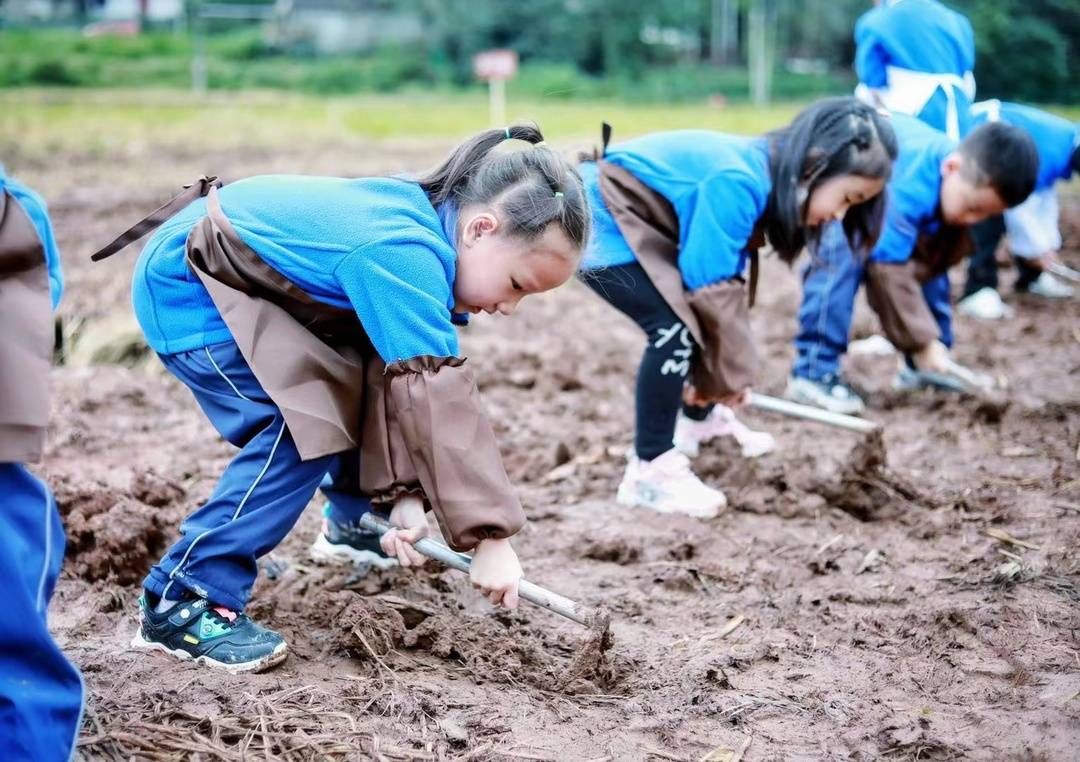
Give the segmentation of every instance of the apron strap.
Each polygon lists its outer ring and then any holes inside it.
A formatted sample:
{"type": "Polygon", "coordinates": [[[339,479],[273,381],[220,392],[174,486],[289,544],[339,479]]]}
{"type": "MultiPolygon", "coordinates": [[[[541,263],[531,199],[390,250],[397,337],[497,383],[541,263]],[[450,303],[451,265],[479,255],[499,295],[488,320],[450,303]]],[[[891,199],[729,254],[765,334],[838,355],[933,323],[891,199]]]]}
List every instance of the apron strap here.
{"type": "Polygon", "coordinates": [[[203,176],[184,186],[183,191],[128,229],[111,242],[94,253],[91,257],[91,261],[100,261],[118,252],[160,226],[165,221],[197,199],[207,195],[211,188],[221,187],[222,183],[217,176],[203,176]]]}
{"type": "Polygon", "coordinates": [[[601,144],[600,148],[594,147],[591,155],[583,152],[580,156],[580,161],[590,161],[597,162],[603,159],[606,155],[607,149],[611,139],[613,128],[608,122],[602,122],[601,137],[601,144]]]}

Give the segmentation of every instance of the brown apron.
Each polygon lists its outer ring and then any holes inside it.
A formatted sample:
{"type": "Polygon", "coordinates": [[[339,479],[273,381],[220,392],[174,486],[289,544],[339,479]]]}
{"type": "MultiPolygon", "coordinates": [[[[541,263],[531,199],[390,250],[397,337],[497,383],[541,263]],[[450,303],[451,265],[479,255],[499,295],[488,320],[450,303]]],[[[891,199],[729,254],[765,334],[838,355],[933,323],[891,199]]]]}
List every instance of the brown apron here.
{"type": "MultiPolygon", "coordinates": [[[[436,514],[449,544],[456,549],[469,549],[485,538],[505,538],[517,532],[525,522],[524,513],[506,474],[492,428],[481,406],[475,380],[461,358],[419,357],[385,366],[374,350],[355,312],[320,303],[271,267],[241,240],[219,205],[216,182],[205,181],[197,191],[208,196],[207,215],[194,226],[187,240],[187,262],[206,288],[261,387],[280,410],[303,460],[359,448],[359,482],[354,487],[380,505],[408,493],[424,497],[436,514]]],[[[136,240],[126,233],[116,241],[136,240]]],[[[152,215],[173,207],[170,202],[152,215]]]]}
{"type": "Polygon", "coordinates": [[[867,298],[869,304],[878,316],[885,334],[892,344],[905,353],[917,351],[940,338],[939,329],[922,293],[922,285],[934,277],[945,273],[972,251],[972,244],[969,229],[964,226],[943,225],[936,233],[920,236],[910,260],[900,264],[869,262],[866,271],[867,298]]]}
{"type": "Polygon", "coordinates": [[[0,462],[25,463],[39,461],[43,452],[49,412],[49,375],[54,338],[49,279],[44,248],[27,213],[9,192],[0,193],[0,462]]]}
{"type": "Polygon", "coordinates": [[[754,304],[758,275],[758,249],[765,244],[763,227],[756,228],[747,244],[750,257],[749,293],[740,278],[718,283],[691,293],[686,292],[678,265],[679,223],[671,204],[628,171],[602,158],[611,134],[610,127],[604,124],[603,149],[590,159],[597,162],[601,194],[618,227],[649,279],[692,335],[698,347],[692,364],[691,381],[697,391],[704,396],[719,396],[739,391],[753,385],[757,362],[755,343],[750,332],[748,310],[754,304]]]}
{"type": "Polygon", "coordinates": [[[355,313],[316,301],[266,263],[242,241],[220,208],[216,188],[209,188],[206,216],[192,229],[187,241],[187,262],[205,286],[251,370],[270,399],[279,407],[303,461],[356,448],[361,441],[360,428],[364,389],[364,358],[372,356],[370,343],[355,313]]]}

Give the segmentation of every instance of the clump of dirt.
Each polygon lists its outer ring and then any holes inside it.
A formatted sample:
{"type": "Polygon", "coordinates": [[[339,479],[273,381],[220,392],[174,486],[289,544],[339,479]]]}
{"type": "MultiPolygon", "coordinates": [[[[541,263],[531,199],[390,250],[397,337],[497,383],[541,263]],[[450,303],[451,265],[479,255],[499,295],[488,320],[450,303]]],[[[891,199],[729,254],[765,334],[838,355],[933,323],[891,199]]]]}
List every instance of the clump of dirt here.
{"type": "Polygon", "coordinates": [[[340,649],[348,650],[359,658],[377,658],[386,655],[402,643],[406,630],[405,622],[401,614],[388,604],[376,598],[369,598],[345,590],[333,592],[321,592],[316,596],[311,610],[320,614],[315,624],[335,632],[333,645],[340,649]]]}
{"type": "Polygon", "coordinates": [[[615,683],[614,674],[604,658],[614,642],[611,630],[611,613],[602,607],[594,612],[589,621],[589,635],[575,653],[569,666],[560,681],[560,686],[564,691],[583,680],[593,681],[600,677],[602,684],[609,685],[615,683]]]}
{"type": "Polygon", "coordinates": [[[863,521],[869,521],[896,518],[904,509],[920,499],[918,491],[903,478],[889,471],[886,466],[886,452],[882,433],[880,429],[869,434],[855,446],[839,476],[835,481],[823,481],[813,486],[813,491],[825,498],[829,504],[863,521]]]}
{"type": "Polygon", "coordinates": [[[1011,405],[1011,400],[998,396],[971,397],[970,408],[972,417],[975,421],[995,425],[1000,424],[1011,405]]]}
{"type": "Polygon", "coordinates": [[[74,485],[68,480],[61,480],[56,484],[55,495],[59,509],[64,519],[67,536],[66,560],[76,576],[89,581],[111,579],[121,585],[131,584],[141,579],[164,550],[166,527],[171,525],[170,517],[163,517],[160,510],[102,485],[74,485]]]}
{"type": "Polygon", "coordinates": [[[635,563],[640,560],[642,551],[641,543],[622,537],[613,536],[594,539],[586,543],[582,555],[585,558],[622,565],[627,565],[635,563]]]}
{"type": "Polygon", "coordinates": [[[180,500],[185,496],[185,490],[179,485],[158,474],[151,468],[136,474],[132,481],[130,492],[133,497],[148,505],[156,507],[164,507],[180,500]]]}

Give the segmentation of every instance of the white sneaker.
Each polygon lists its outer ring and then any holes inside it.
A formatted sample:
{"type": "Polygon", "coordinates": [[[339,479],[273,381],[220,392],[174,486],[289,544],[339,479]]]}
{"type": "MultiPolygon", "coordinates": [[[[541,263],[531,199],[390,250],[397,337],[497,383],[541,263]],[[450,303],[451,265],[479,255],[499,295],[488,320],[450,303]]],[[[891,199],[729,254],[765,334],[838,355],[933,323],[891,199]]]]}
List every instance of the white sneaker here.
{"type": "Polygon", "coordinates": [[[1013,309],[1004,302],[996,289],[987,286],[982,288],[966,297],[958,303],[957,310],[960,314],[980,320],[995,320],[1011,318],[1014,313],[1013,309]]]}
{"type": "Polygon", "coordinates": [[[1073,296],[1075,292],[1073,288],[1047,272],[1042,272],[1039,277],[1028,286],[1027,292],[1034,295],[1050,299],[1058,299],[1069,298],[1073,296]]]}
{"type": "Polygon", "coordinates": [[[619,486],[616,500],[621,505],[643,507],[665,514],[679,513],[699,518],[714,518],[728,503],[723,493],[706,485],[691,471],[689,458],[674,448],[650,461],[642,461],[635,455],[631,455],[622,481],[619,486]]]}
{"type": "Polygon", "coordinates": [[[673,443],[678,450],[689,457],[696,457],[700,450],[700,444],[721,436],[732,436],[740,446],[744,457],[751,458],[757,457],[775,449],[775,440],[771,434],[751,429],[738,420],[731,408],[717,404],[707,417],[702,421],[693,420],[680,411],[677,418],[673,443]]]}

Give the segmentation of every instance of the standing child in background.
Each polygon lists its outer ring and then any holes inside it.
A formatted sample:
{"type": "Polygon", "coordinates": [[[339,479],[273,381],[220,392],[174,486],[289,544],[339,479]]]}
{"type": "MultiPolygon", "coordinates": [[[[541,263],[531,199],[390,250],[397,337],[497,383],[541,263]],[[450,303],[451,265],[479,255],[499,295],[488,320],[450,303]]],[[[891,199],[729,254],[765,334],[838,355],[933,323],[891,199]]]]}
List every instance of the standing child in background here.
{"type": "MultiPolygon", "coordinates": [[[[374,501],[393,504],[389,521],[401,528],[382,537],[381,548],[407,566],[424,560],[411,545],[427,532],[425,505],[433,509],[452,548],[473,551],[472,580],[494,604],[515,607],[521,567],[509,541],[526,519],[509,482],[469,365],[460,357],[454,317],[481,312],[511,314],[521,298],[560,286],[575,273],[590,222],[580,179],[569,164],[546,146],[535,126],[517,126],[481,133],[457,148],[438,170],[417,182],[398,178],[254,177],[220,188],[207,179],[151,217],[148,226],[164,222],[142,251],[132,288],[135,310],[149,343],[169,370],[188,386],[218,431],[240,449],[209,499],[181,526],[181,537],[145,578],[141,628],[133,644],[235,671],[263,670],[286,658],[285,639],[241,614],[251,594],[259,558],[281,542],[320,486],[330,502],[326,521],[342,530],[326,541],[344,545],[358,538],[357,523],[374,501]],[[517,150],[495,150],[510,138],[530,144],[517,150]]],[[[116,251],[147,226],[138,226],[97,256],[116,251]]]]}
{"type": "Polygon", "coordinates": [[[826,230],[805,277],[794,368],[786,394],[792,400],[848,415],[864,411],[864,401],[842,380],[838,365],[846,349],[857,290],[865,278],[870,306],[877,312],[886,336],[907,358],[893,385],[900,389],[969,387],[980,379],[951,360],[948,349],[952,344],[950,293],[947,269],[968,253],[967,227],[1024,201],[1035,184],[1038,159],[1032,140],[1018,128],[998,123],[980,126],[959,144],[919,120],[898,114],[892,120],[901,150],[888,188],[889,202],[884,230],[867,262],[854,258],[838,225],[826,230]]]}
{"type": "Polygon", "coordinates": [[[593,213],[593,233],[583,265],[585,283],[613,306],[635,321],[648,336],[637,377],[635,446],[616,497],[620,504],[710,518],[727,504],[723,493],[704,484],[692,471],[686,452],[696,453],[699,442],[727,431],[742,437],[745,454],[771,447],[771,436],[749,437],[745,428],[733,430],[733,415],[728,407],[743,404],[754,379],[756,360],[747,311],[754,298],[757,250],[767,241],[789,263],[825,221],[837,219],[856,248],[876,240],[883,208],[882,193],[897,147],[889,124],[870,107],[850,97],[823,100],[802,111],[789,126],[757,139],[704,131],[677,131],[644,136],[610,147],[597,161],[582,163],[582,172],[593,213]],[[749,293],[742,275],[750,259],[749,293]]]}
{"type": "Polygon", "coordinates": [[[59,302],[63,288],[60,259],[45,204],[37,194],[6,176],[0,167],[0,423],[0,576],[4,581],[4,604],[0,614],[0,760],[55,762],[73,757],[81,717],[83,690],[81,676],[52,639],[47,626],[47,610],[63,560],[65,540],[57,505],[48,487],[24,465],[39,460],[43,452],[49,411],[48,385],[54,339],[52,312],[59,302]]]}
{"type": "Polygon", "coordinates": [[[969,109],[975,94],[974,68],[975,52],[973,29],[967,18],[934,0],[877,0],[874,8],[861,16],[855,26],[855,70],[860,83],[855,94],[873,105],[916,117],[957,141],[969,130],[969,109]]]}
{"type": "Polygon", "coordinates": [[[1069,298],[1074,290],[1047,272],[1048,266],[1058,261],[1057,254],[1062,244],[1059,222],[1059,207],[1055,184],[1060,181],[1068,181],[1073,174],[1080,171],[1080,125],[1033,107],[992,100],[976,104],[972,107],[973,123],[1001,122],[1019,127],[1032,137],[1039,154],[1039,171],[1034,192],[1020,205],[973,227],[975,251],[970,260],[964,298],[958,304],[958,312],[981,319],[998,319],[1009,315],[1012,311],[1000,298],[995,253],[1003,235],[1007,235],[1007,245],[1019,272],[1015,290],[1046,298],[1069,298]]]}

